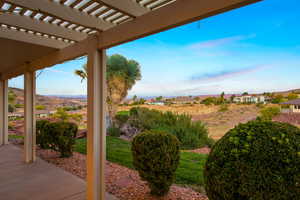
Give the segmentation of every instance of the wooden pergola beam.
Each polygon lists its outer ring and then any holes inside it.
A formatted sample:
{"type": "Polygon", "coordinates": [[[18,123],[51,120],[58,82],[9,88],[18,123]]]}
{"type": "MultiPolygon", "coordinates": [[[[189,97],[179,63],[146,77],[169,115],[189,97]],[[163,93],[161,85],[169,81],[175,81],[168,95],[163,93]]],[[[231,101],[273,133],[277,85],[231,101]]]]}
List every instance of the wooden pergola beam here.
{"type": "Polygon", "coordinates": [[[1,27],[0,28],[0,37],[3,38],[19,41],[34,44],[49,47],[57,49],[62,49],[70,45],[70,44],[59,40],[48,38],[41,36],[20,31],[16,30],[9,29],[1,27]]]}
{"type": "Polygon", "coordinates": [[[69,46],[63,49],[55,51],[55,52],[48,54],[50,55],[45,56],[26,64],[14,68],[14,70],[7,71],[2,73],[1,79],[3,80],[18,76],[25,73],[27,69],[34,71],[53,66],[54,65],[83,56],[88,54],[90,48],[97,48],[98,40],[98,36],[96,35],[91,35],[86,39],[82,41],[69,46]]]}
{"type": "Polygon", "coordinates": [[[159,32],[202,19],[212,16],[237,8],[253,3],[257,2],[262,0],[209,0],[204,2],[199,0],[178,0],[166,6],[148,13],[133,20],[129,22],[119,25],[106,31],[101,33],[101,41],[98,46],[100,49],[113,47],[114,46],[159,32]]]}
{"type": "Polygon", "coordinates": [[[76,41],[80,41],[86,38],[87,34],[75,31],[62,27],[52,24],[47,23],[33,19],[27,16],[22,16],[15,14],[2,14],[4,15],[0,15],[0,25],[1,23],[8,24],[14,26],[20,27],[31,30],[37,31],[51,35],[55,35],[60,37],[65,38],[76,41]]]}
{"type": "Polygon", "coordinates": [[[43,12],[54,14],[60,18],[75,24],[84,25],[87,27],[89,27],[93,28],[97,30],[106,30],[114,26],[114,24],[105,21],[95,17],[87,14],[83,12],[78,11],[67,6],[62,6],[60,3],[52,1],[46,0],[6,0],[7,2],[15,4],[36,10],[39,10],[43,12]]]}

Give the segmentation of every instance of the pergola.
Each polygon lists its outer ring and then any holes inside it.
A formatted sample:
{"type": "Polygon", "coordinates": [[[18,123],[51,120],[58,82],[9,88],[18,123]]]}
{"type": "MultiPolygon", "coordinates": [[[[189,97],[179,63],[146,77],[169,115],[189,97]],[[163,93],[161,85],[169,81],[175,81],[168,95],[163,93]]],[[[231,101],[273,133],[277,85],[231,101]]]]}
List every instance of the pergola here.
{"type": "Polygon", "coordinates": [[[88,55],[88,123],[87,168],[87,199],[92,200],[104,199],[105,190],[104,177],[106,133],[105,122],[106,109],[105,100],[106,81],[105,76],[106,68],[105,49],[168,29],[235,9],[262,0],[0,0],[0,133],[0,145],[8,144],[8,79],[24,74],[25,100],[25,133],[24,156],[25,162],[30,163],[35,161],[35,148],[36,144],[35,133],[35,71],[61,63],[84,55],[88,55]]]}

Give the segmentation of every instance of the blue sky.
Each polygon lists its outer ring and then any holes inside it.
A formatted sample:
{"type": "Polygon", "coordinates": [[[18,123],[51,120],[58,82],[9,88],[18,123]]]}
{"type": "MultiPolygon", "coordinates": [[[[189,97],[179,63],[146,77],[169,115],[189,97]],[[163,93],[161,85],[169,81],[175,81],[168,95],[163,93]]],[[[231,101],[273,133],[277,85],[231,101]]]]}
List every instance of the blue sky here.
{"type": "MultiPolygon", "coordinates": [[[[161,95],[166,96],[189,95],[218,94],[222,92],[229,93],[240,93],[246,91],[253,93],[268,91],[277,91],[289,89],[300,88],[300,14],[299,10],[300,4],[299,0],[265,0],[265,1],[219,15],[157,34],[109,49],[108,54],[121,54],[140,63],[143,77],[133,88],[128,95],[149,96],[161,95]]],[[[74,70],[81,67],[87,60],[81,59],[64,63],[44,70],[37,80],[37,93],[46,95],[77,95],[86,94],[86,82],[81,83],[80,79],[73,74],[74,70]]],[[[10,86],[23,88],[23,77],[18,77],[9,82],[10,86]]]]}

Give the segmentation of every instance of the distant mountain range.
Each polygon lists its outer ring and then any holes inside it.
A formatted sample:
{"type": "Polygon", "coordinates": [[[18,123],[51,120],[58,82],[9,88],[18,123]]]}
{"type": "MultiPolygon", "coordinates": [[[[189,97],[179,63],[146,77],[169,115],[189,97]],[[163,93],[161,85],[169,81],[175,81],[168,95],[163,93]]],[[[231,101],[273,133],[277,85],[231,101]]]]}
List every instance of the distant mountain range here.
{"type": "MultiPolygon", "coordinates": [[[[62,102],[66,102],[78,99],[87,99],[87,95],[37,95],[37,104],[48,105],[57,104],[55,103],[62,102]]],[[[24,91],[23,89],[15,88],[10,88],[16,95],[16,103],[21,104],[25,103],[24,102],[24,91]]],[[[300,89],[291,89],[293,90],[281,91],[275,92],[273,93],[279,94],[286,95],[293,92],[298,93],[300,94],[300,89]]],[[[217,94],[213,95],[192,95],[192,97],[197,97],[197,96],[201,98],[212,97],[216,97],[220,95],[221,94],[217,94]]],[[[151,99],[157,97],[155,96],[148,96],[144,97],[140,97],[138,98],[151,99]]],[[[229,98],[229,97],[234,94],[225,94],[225,98],[229,98]]],[[[175,96],[163,96],[166,98],[172,98],[177,97],[175,96]]],[[[131,99],[129,96],[127,99],[131,99]]],[[[233,95],[237,95],[239,94],[235,94],[233,95]]],[[[180,97],[180,96],[176,96],[178,97],[180,97]]]]}
{"type": "Polygon", "coordinates": [[[48,97],[62,98],[65,99],[86,99],[87,97],[87,95],[45,95],[48,97]]]}

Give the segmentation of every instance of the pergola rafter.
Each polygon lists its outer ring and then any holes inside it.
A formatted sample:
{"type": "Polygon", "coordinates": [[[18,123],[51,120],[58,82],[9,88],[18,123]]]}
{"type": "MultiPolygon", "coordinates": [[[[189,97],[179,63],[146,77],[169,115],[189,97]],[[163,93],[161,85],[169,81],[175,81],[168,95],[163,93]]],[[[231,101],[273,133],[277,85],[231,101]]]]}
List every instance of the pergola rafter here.
{"type": "Polygon", "coordinates": [[[51,35],[47,33],[39,32],[26,29],[21,27],[8,25],[6,24],[0,23],[0,38],[7,38],[13,40],[25,42],[29,42],[33,44],[49,47],[57,49],[61,49],[66,47],[72,44],[76,42],[68,39],[60,37],[55,35],[51,35]]]}
{"type": "Polygon", "coordinates": [[[26,29],[31,30],[35,32],[41,32],[49,35],[53,35],[67,39],[75,41],[80,41],[84,39],[88,36],[87,34],[82,32],[76,31],[59,26],[43,22],[39,20],[33,19],[27,16],[22,16],[15,14],[2,14],[4,15],[0,15],[0,23],[5,24],[12,26],[20,27],[26,29]]]}
{"type": "Polygon", "coordinates": [[[88,116],[87,171],[87,200],[104,200],[105,189],[104,172],[105,161],[106,115],[106,73],[105,49],[156,33],[235,9],[262,0],[0,0],[0,58],[2,62],[0,69],[0,145],[7,143],[7,79],[26,74],[24,83],[26,96],[25,109],[26,129],[25,148],[26,162],[33,162],[35,158],[35,105],[35,71],[49,67],[79,57],[88,55],[88,116]]]}
{"type": "Polygon", "coordinates": [[[41,13],[44,13],[53,19],[52,23],[55,19],[58,19],[62,21],[67,22],[70,24],[75,24],[79,26],[83,26],[87,28],[103,31],[108,29],[114,26],[114,24],[95,17],[87,14],[87,13],[79,11],[79,10],[71,8],[67,6],[62,6],[61,4],[47,0],[41,0],[37,1],[33,0],[5,0],[5,3],[6,2],[17,5],[21,7],[27,8],[30,10],[34,10],[41,13]]]}

